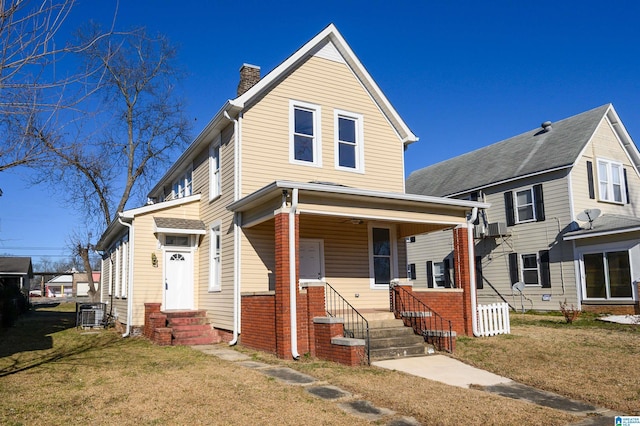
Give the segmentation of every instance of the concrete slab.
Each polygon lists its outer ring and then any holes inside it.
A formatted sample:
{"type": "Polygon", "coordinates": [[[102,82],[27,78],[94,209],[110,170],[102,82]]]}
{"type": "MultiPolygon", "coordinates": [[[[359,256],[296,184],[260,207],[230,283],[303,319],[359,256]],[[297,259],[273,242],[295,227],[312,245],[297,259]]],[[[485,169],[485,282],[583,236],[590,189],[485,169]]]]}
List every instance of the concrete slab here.
{"type": "Polygon", "coordinates": [[[289,384],[296,385],[307,385],[313,383],[317,381],[314,377],[309,376],[292,369],[285,367],[276,367],[265,369],[260,371],[269,376],[277,379],[282,382],[289,384]]]}
{"type": "Polygon", "coordinates": [[[238,363],[238,364],[248,368],[254,369],[258,369],[270,367],[273,365],[255,361],[243,361],[238,363]]]}
{"type": "Polygon", "coordinates": [[[400,418],[391,420],[391,421],[387,423],[387,426],[421,426],[421,423],[416,420],[415,418],[411,417],[402,417],[400,418]]]}
{"type": "Polygon", "coordinates": [[[335,400],[343,398],[351,397],[351,393],[343,390],[335,386],[327,385],[321,385],[319,386],[310,386],[305,389],[307,392],[322,399],[329,400],[335,400]]]}
{"type": "Polygon", "coordinates": [[[343,403],[337,405],[346,412],[366,419],[372,421],[377,421],[386,416],[390,416],[396,414],[393,411],[385,408],[380,408],[376,407],[368,401],[362,400],[356,400],[343,403]]]}
{"type": "Polygon", "coordinates": [[[621,324],[638,325],[640,326],[640,315],[611,315],[603,317],[596,318],[601,321],[612,322],[621,324]]]}
{"type": "Polygon", "coordinates": [[[250,357],[234,350],[214,345],[200,345],[191,347],[195,349],[207,354],[215,356],[224,360],[231,361],[239,361],[246,360],[250,359],[250,357]]]}
{"type": "Polygon", "coordinates": [[[429,356],[379,361],[373,362],[372,365],[387,369],[400,371],[417,376],[455,386],[467,388],[471,385],[490,386],[501,384],[511,383],[512,380],[468,365],[449,357],[442,355],[432,355],[429,356]]]}
{"type": "Polygon", "coordinates": [[[594,414],[599,408],[586,403],[570,399],[556,394],[527,386],[519,383],[511,382],[512,383],[502,384],[484,387],[484,390],[493,393],[515,399],[524,400],[535,404],[569,412],[573,414],[580,415],[594,414]]]}

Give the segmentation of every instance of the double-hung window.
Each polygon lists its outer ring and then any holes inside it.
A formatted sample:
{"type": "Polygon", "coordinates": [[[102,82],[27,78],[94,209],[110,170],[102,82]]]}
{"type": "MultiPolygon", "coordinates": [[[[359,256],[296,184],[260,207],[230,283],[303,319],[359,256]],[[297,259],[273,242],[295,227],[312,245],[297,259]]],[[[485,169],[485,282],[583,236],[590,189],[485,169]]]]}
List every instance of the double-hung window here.
{"type": "Polygon", "coordinates": [[[209,291],[221,291],[221,226],[220,222],[216,222],[211,226],[210,235],[210,261],[209,291]]]}
{"type": "Polygon", "coordinates": [[[622,164],[608,160],[599,159],[597,160],[598,170],[599,196],[601,201],[620,203],[625,203],[625,191],[623,175],[624,173],[622,164]]]}
{"type": "Polygon", "coordinates": [[[293,163],[317,166],[321,166],[321,159],[320,155],[321,151],[320,112],[320,106],[301,102],[290,101],[290,161],[293,163]]]}
{"type": "Polygon", "coordinates": [[[210,175],[209,192],[209,199],[212,200],[218,197],[221,193],[221,186],[220,163],[220,136],[218,136],[217,140],[212,143],[210,147],[209,164],[210,175]]]}
{"type": "Polygon", "coordinates": [[[516,192],[515,202],[516,206],[515,213],[516,211],[516,219],[518,223],[526,222],[535,220],[534,199],[533,188],[528,188],[528,189],[516,192]]]}
{"type": "Polygon", "coordinates": [[[527,285],[539,285],[540,283],[539,276],[538,257],[536,253],[532,254],[521,254],[521,269],[522,281],[527,285]]]}
{"type": "Polygon", "coordinates": [[[344,111],[336,110],[334,112],[335,138],[335,167],[338,169],[352,171],[363,171],[363,119],[361,115],[344,111]]]}

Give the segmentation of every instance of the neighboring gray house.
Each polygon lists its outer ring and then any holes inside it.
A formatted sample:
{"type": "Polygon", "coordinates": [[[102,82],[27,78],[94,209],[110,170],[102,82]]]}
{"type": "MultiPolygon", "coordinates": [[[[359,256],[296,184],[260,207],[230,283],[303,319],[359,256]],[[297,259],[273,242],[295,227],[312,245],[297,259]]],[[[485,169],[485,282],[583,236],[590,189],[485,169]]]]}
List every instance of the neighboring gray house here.
{"type": "Polygon", "coordinates": [[[29,279],[33,277],[32,261],[30,257],[22,257],[4,256],[0,258],[0,280],[3,285],[13,285],[20,289],[29,288],[29,279]]]}
{"type": "MultiPolygon", "coordinates": [[[[517,309],[557,310],[564,300],[585,310],[605,312],[633,312],[638,300],[637,282],[640,278],[640,155],[612,105],[608,104],[554,123],[546,122],[541,127],[511,138],[414,172],[406,181],[406,193],[485,201],[492,206],[481,213],[474,229],[478,303],[505,301],[517,309]],[[523,282],[521,293],[512,285],[523,282]],[[600,210],[600,215],[589,223],[585,210],[593,220],[600,210]]],[[[455,269],[451,256],[452,246],[451,233],[446,231],[412,238],[408,245],[409,270],[416,286],[445,287],[450,285],[455,269]]]]}

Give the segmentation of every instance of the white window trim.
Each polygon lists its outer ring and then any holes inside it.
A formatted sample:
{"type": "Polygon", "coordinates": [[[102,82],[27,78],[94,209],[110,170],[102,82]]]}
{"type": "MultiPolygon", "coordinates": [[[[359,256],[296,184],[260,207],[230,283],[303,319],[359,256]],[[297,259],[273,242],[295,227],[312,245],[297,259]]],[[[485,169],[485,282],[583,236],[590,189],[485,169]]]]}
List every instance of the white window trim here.
{"type": "Polygon", "coordinates": [[[318,105],[300,101],[290,100],[289,103],[289,160],[292,164],[316,167],[322,167],[322,158],[321,115],[321,107],[318,105]],[[313,113],[314,136],[313,143],[313,162],[302,161],[295,159],[294,139],[295,121],[295,116],[294,111],[296,107],[312,111],[313,113]]]}
{"type": "Polygon", "coordinates": [[[364,136],[363,115],[361,114],[335,109],[334,112],[334,146],[335,168],[338,170],[361,173],[364,173],[364,136]],[[355,121],[356,142],[355,149],[355,168],[340,166],[339,161],[339,148],[340,144],[339,135],[339,118],[345,118],[355,121]]]}
{"type": "Polygon", "coordinates": [[[110,296],[112,295],[112,286],[111,284],[113,280],[113,269],[114,271],[113,262],[113,255],[113,251],[109,253],[109,262],[108,260],[109,273],[107,285],[108,292],[107,290],[107,295],[110,296]]]}
{"type": "Polygon", "coordinates": [[[532,187],[515,190],[513,192],[513,199],[515,222],[516,224],[533,222],[537,222],[536,211],[536,202],[535,193],[532,187]],[[534,218],[525,220],[520,220],[519,216],[518,203],[518,192],[530,191],[532,201],[531,205],[532,209],[533,217],[534,218]]]}
{"type": "Polygon", "coordinates": [[[618,161],[601,158],[596,158],[596,165],[598,184],[598,200],[604,202],[618,204],[626,204],[626,191],[624,177],[624,165],[618,161]],[[620,179],[621,201],[617,201],[614,199],[613,180],[613,172],[612,174],[613,167],[619,167],[620,179]],[[610,195],[610,198],[604,198],[601,189],[601,183],[606,183],[607,187],[607,191],[610,195]],[[607,172],[604,180],[602,176],[601,177],[600,168],[601,164],[605,165],[607,172]]]}
{"type": "Polygon", "coordinates": [[[445,268],[445,264],[444,259],[443,261],[437,262],[432,262],[432,284],[433,288],[446,288],[446,276],[447,272],[445,268]],[[442,266],[442,275],[443,283],[442,285],[438,285],[437,283],[435,269],[436,264],[441,264],[442,266]]]}
{"type": "Polygon", "coordinates": [[[217,220],[212,223],[210,227],[209,263],[209,277],[208,292],[221,292],[222,270],[222,236],[221,229],[222,231],[221,221],[217,220]],[[215,234],[216,230],[220,236],[220,246],[217,251],[218,251],[217,268],[213,267],[216,255],[216,249],[215,245],[216,241],[215,234]]]}
{"type": "Polygon", "coordinates": [[[122,253],[121,248],[121,243],[118,243],[115,249],[116,258],[115,261],[115,281],[114,294],[116,298],[120,297],[120,293],[121,263],[121,257],[122,253]]]}
{"type": "Polygon", "coordinates": [[[389,286],[385,284],[375,284],[375,278],[373,250],[373,228],[385,228],[390,230],[389,234],[391,245],[391,278],[390,276],[391,282],[399,277],[397,261],[398,260],[396,230],[395,225],[384,223],[368,222],[368,240],[369,262],[370,288],[373,289],[381,289],[388,290],[389,286]]]}
{"type": "Polygon", "coordinates": [[[221,196],[221,161],[220,157],[221,137],[219,134],[214,141],[210,144],[209,151],[209,200],[212,201],[221,196]],[[217,161],[217,169],[215,169],[216,163],[217,161]],[[217,158],[215,155],[217,151],[217,158]]]}
{"type": "Polygon", "coordinates": [[[129,254],[129,247],[128,240],[123,240],[121,247],[122,247],[122,274],[121,295],[122,299],[127,297],[128,283],[129,259],[128,260],[129,254]]]}
{"type": "Polygon", "coordinates": [[[190,165],[178,178],[173,181],[171,188],[172,199],[184,198],[193,194],[193,169],[190,165]],[[182,179],[182,193],[176,193],[175,187],[182,179]],[[189,190],[188,195],[186,192],[187,187],[189,190]],[[191,178],[186,179],[188,175],[191,178]]]}
{"type": "MultiPolygon", "coordinates": [[[[541,264],[540,263],[540,258],[539,253],[520,253],[519,257],[520,281],[528,287],[542,287],[540,268],[541,264]],[[536,264],[537,278],[538,284],[528,284],[525,282],[524,275],[525,268],[524,267],[524,261],[523,256],[534,256],[535,254],[536,260],[536,264]]],[[[527,268],[527,270],[532,270],[532,268],[527,268]]]]}

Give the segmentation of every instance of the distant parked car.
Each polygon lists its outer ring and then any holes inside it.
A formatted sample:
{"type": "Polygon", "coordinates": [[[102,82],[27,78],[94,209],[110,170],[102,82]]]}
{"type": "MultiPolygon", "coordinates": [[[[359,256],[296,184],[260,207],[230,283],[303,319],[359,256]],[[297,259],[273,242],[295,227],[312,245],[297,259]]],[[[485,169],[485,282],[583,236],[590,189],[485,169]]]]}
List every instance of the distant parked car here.
{"type": "Polygon", "coordinates": [[[41,290],[31,290],[29,293],[29,297],[42,297],[42,294],[41,290]]]}

